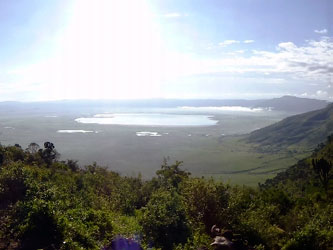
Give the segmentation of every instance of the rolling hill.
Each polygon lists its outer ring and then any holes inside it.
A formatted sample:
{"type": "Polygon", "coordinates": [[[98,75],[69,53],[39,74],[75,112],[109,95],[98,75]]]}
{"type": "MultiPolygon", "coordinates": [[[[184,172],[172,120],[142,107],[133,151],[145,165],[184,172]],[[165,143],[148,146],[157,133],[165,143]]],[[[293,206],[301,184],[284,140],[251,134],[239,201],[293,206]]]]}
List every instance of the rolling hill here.
{"type": "Polygon", "coordinates": [[[279,122],[264,128],[252,132],[246,139],[247,142],[258,144],[261,146],[268,146],[280,148],[286,148],[292,146],[304,146],[310,148],[314,148],[318,144],[325,140],[327,136],[333,132],[333,104],[329,104],[326,108],[297,115],[286,118],[279,122]]]}
{"type": "MultiPolygon", "coordinates": [[[[311,156],[303,159],[299,161],[295,164],[287,168],[286,170],[279,173],[272,179],[267,179],[261,187],[270,187],[274,186],[277,187],[281,184],[285,188],[287,184],[294,186],[298,186],[300,190],[305,191],[303,190],[311,185],[320,186],[320,181],[317,174],[315,172],[311,163],[312,159],[319,159],[323,158],[329,162],[332,162],[333,158],[333,136],[328,136],[326,142],[322,142],[314,151],[311,156]]],[[[332,180],[333,176],[331,173],[329,178],[332,180]]]]}

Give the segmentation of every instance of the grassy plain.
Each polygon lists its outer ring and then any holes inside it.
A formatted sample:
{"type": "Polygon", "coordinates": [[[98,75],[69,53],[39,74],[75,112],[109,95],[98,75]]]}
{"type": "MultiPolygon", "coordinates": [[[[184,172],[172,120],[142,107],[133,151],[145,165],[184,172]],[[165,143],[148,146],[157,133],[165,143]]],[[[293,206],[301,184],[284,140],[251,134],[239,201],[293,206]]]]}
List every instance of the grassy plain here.
{"type": "Polygon", "coordinates": [[[192,127],[133,126],[115,125],[83,124],[73,121],[81,115],[59,115],[55,117],[47,117],[47,114],[18,116],[8,114],[0,116],[0,142],[5,145],[19,143],[24,149],[31,142],[35,142],[42,146],[45,141],[52,141],[61,155],[61,159],[70,159],[79,160],[80,165],[90,164],[94,162],[126,175],[136,175],[140,172],[144,178],[151,178],[160,167],[164,157],[169,157],[171,162],[176,160],[184,162],[184,168],[196,176],[212,177],[234,184],[256,185],[299,160],[308,154],[306,153],[289,151],[272,153],[268,152],[259,152],[254,144],[247,144],[242,139],[242,135],[258,128],[266,126],[282,119],[286,114],[271,113],[259,114],[230,114],[214,114],[215,119],[219,121],[216,126],[192,127]],[[80,133],[70,134],[56,133],[61,129],[77,129],[94,131],[94,133],[80,133]],[[148,131],[161,133],[161,137],[139,137],[135,134],[140,131],[148,131]]]}

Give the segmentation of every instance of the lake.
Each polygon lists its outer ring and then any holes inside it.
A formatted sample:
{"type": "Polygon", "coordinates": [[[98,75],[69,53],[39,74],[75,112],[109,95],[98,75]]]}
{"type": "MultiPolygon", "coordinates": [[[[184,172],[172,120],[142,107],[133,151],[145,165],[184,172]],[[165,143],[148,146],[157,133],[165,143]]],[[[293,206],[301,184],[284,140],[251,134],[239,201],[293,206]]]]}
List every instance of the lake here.
{"type": "Polygon", "coordinates": [[[214,116],[204,115],[175,114],[155,113],[116,113],[114,114],[98,114],[91,117],[84,117],[75,119],[78,123],[95,124],[125,125],[148,126],[211,126],[217,124],[218,120],[214,120],[214,116]]]}

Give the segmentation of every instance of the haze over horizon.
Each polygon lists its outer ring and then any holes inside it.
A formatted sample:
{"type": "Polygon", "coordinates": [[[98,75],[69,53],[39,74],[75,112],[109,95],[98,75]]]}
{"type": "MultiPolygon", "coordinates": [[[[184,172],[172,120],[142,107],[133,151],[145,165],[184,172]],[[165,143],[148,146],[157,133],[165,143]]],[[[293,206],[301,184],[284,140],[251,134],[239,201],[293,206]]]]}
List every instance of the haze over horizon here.
{"type": "Polygon", "coordinates": [[[196,98],[253,99],[277,97],[285,95],[333,100],[333,3],[328,0],[299,0],[291,1],[237,0],[233,1],[145,0],[99,0],[95,1],[85,0],[26,0],[18,1],[2,0],[0,6],[0,101],[40,101],[70,99],[133,99],[156,98],[196,98]]]}

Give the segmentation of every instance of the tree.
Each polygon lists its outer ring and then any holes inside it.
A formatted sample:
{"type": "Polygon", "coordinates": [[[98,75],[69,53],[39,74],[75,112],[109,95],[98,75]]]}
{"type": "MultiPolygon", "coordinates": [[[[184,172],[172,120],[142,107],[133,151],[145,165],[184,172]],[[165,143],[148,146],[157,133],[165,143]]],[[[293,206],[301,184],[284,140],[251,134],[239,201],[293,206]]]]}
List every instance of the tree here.
{"type": "Polygon", "coordinates": [[[23,161],[24,159],[24,152],[21,147],[17,144],[14,145],[16,146],[8,146],[5,150],[5,160],[7,163],[11,161],[23,161]]]}
{"type": "Polygon", "coordinates": [[[31,142],[26,150],[30,153],[33,154],[37,153],[40,147],[37,143],[33,142],[32,143],[31,142]]]}
{"type": "Polygon", "coordinates": [[[327,192],[328,185],[330,177],[330,171],[332,167],[332,163],[330,162],[329,162],[323,158],[319,159],[312,159],[312,164],[316,173],[319,174],[319,177],[322,184],[326,192],[327,192]]]}
{"type": "Polygon", "coordinates": [[[39,149],[39,151],[38,151],[45,163],[49,166],[59,157],[59,153],[55,150],[55,147],[53,143],[49,142],[45,142],[44,145],[44,149],[39,149]]]}
{"type": "Polygon", "coordinates": [[[2,166],[4,162],[5,156],[5,150],[0,144],[0,166],[2,166]]]}
{"type": "Polygon", "coordinates": [[[178,185],[183,181],[181,180],[187,179],[190,175],[190,173],[186,171],[179,169],[182,164],[182,162],[177,160],[174,164],[170,165],[169,165],[166,158],[165,158],[161,167],[161,170],[156,171],[156,174],[158,178],[160,185],[166,187],[171,187],[178,188],[178,185]]]}
{"type": "Polygon", "coordinates": [[[69,168],[70,169],[74,172],[78,172],[80,168],[78,164],[78,161],[76,160],[67,160],[67,162],[64,162],[69,168]]]}

